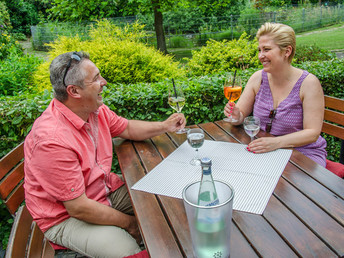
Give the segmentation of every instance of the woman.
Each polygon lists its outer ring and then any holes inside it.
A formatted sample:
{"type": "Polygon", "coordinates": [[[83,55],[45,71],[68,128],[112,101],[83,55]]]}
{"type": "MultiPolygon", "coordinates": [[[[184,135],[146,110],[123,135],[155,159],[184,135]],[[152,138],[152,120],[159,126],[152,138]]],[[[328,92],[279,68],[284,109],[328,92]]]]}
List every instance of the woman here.
{"type": "Polygon", "coordinates": [[[293,67],[291,63],[295,53],[296,43],[295,33],[293,29],[287,25],[272,23],[265,23],[258,31],[256,36],[259,42],[259,60],[263,65],[263,69],[254,73],[250,78],[237,104],[229,103],[225,106],[224,112],[226,116],[231,115],[239,121],[232,124],[241,124],[245,117],[249,116],[253,110],[253,115],[259,117],[261,121],[261,129],[278,137],[264,137],[254,140],[246,148],[254,153],[262,153],[272,151],[276,149],[283,148],[293,147],[324,167],[326,166],[326,140],[320,136],[322,127],[324,111],[324,96],[322,87],[319,81],[314,75],[300,69],[293,67]]]}

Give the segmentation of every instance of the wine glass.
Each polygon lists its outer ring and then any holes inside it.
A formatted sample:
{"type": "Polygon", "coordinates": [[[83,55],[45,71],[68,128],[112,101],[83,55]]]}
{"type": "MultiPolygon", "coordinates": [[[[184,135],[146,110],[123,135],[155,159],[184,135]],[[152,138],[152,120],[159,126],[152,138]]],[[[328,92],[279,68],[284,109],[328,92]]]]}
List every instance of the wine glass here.
{"type": "Polygon", "coordinates": [[[250,136],[251,140],[252,142],[253,140],[255,135],[259,132],[260,128],[260,119],[257,117],[253,116],[249,116],[245,118],[243,123],[245,132],[250,136]]]}
{"type": "MultiPolygon", "coordinates": [[[[173,108],[178,113],[180,113],[185,104],[185,99],[183,91],[181,86],[179,85],[175,85],[173,80],[173,85],[171,85],[168,89],[168,103],[172,109],[173,108]]],[[[188,130],[186,127],[175,132],[178,134],[182,134],[188,132],[188,130]]]]}
{"type": "MultiPolygon", "coordinates": [[[[236,76],[236,74],[233,75],[235,76],[231,76],[225,81],[224,86],[224,94],[227,99],[231,102],[237,101],[236,100],[240,97],[242,90],[242,81],[240,76],[236,76]]],[[[236,118],[235,120],[230,114],[230,116],[223,119],[224,121],[229,122],[237,122],[236,118]]]]}
{"type": "Polygon", "coordinates": [[[191,147],[196,149],[196,154],[195,156],[190,162],[191,165],[200,165],[200,159],[198,151],[199,148],[203,145],[204,141],[204,133],[202,129],[198,128],[193,128],[189,130],[187,134],[187,138],[188,142],[191,147]]]}

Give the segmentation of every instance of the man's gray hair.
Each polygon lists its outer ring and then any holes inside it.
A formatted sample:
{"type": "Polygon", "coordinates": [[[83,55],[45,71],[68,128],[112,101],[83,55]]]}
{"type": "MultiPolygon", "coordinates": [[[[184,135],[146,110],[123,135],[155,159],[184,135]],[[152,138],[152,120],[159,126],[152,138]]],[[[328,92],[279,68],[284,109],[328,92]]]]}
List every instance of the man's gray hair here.
{"type": "Polygon", "coordinates": [[[50,67],[50,79],[54,92],[54,97],[61,102],[67,101],[68,95],[66,90],[68,85],[72,84],[77,85],[84,88],[84,79],[86,75],[85,72],[81,68],[81,63],[85,60],[90,60],[89,55],[84,52],[68,52],[58,56],[51,62],[50,67]],[[73,53],[74,53],[80,57],[80,61],[71,58],[73,53]],[[68,70],[64,82],[63,80],[68,64],[71,60],[71,64],[68,70]]]}

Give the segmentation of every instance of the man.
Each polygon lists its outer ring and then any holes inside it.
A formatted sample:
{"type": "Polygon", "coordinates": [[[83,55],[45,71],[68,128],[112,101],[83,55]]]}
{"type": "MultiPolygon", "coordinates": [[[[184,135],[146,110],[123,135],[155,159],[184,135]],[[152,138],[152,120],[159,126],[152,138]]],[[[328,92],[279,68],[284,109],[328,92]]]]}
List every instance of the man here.
{"type": "Polygon", "coordinates": [[[122,257],[132,255],[141,251],[137,243],[141,242],[141,238],[124,182],[115,174],[110,172],[112,161],[112,138],[116,136],[139,141],[148,138],[167,132],[172,132],[184,127],[186,122],[183,114],[173,114],[166,120],[162,122],[150,122],[131,120],[118,116],[103,104],[101,93],[107,82],[100,74],[99,70],[84,52],[69,52],[56,57],[50,65],[50,78],[55,95],[49,106],[35,122],[30,133],[25,140],[25,188],[26,204],[35,221],[49,240],[84,255],[94,257],[122,257]]]}

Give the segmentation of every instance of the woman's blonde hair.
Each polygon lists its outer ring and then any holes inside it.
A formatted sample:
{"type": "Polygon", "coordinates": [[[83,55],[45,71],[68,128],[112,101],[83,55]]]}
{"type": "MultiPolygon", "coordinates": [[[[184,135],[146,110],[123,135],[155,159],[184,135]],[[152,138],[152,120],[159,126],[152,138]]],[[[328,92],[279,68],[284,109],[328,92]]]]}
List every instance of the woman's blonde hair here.
{"type": "Polygon", "coordinates": [[[257,32],[256,37],[258,41],[261,36],[267,35],[271,37],[275,44],[277,44],[281,50],[285,50],[288,46],[292,46],[292,51],[289,57],[287,58],[290,64],[295,54],[296,46],[296,39],[294,30],[290,27],[290,26],[278,23],[272,23],[266,22],[268,23],[263,24],[257,32]]]}

